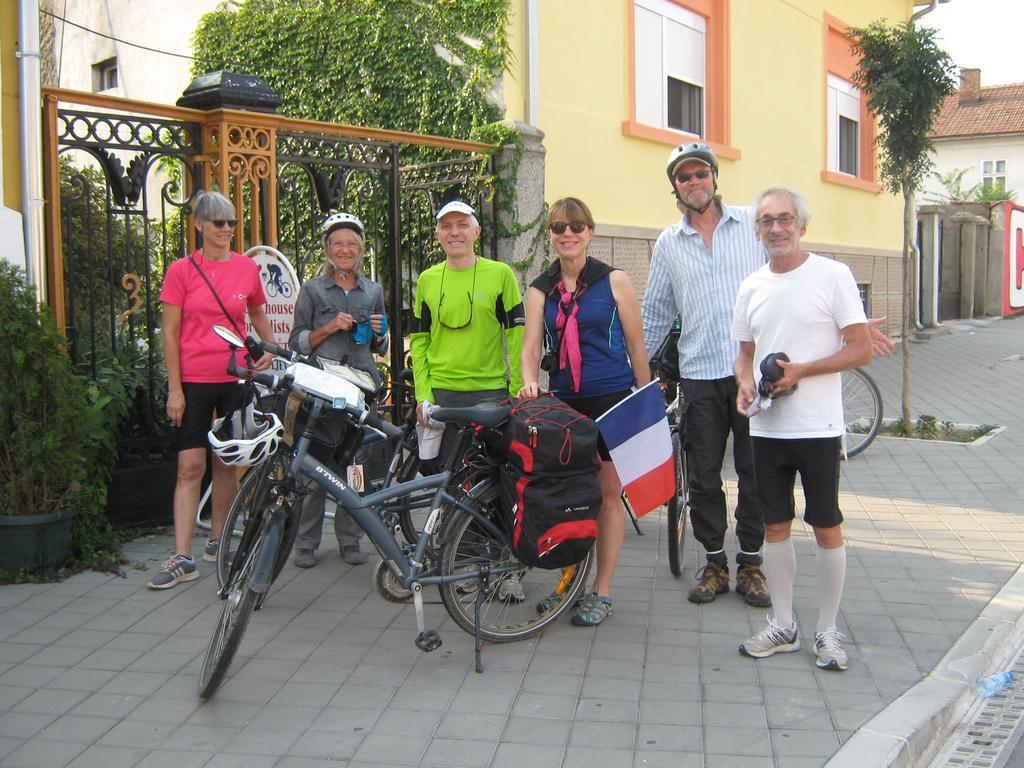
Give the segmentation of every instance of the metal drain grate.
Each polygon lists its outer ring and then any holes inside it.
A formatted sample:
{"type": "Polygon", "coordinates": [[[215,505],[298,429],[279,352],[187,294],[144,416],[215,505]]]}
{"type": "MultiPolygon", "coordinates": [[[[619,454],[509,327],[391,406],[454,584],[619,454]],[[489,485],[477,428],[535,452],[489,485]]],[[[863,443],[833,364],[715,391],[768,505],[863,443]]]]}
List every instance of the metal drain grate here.
{"type": "Polygon", "coordinates": [[[969,711],[964,720],[947,742],[944,748],[932,762],[929,768],[995,768],[1004,748],[1010,743],[1018,727],[1024,719],[1024,650],[1020,650],[1010,669],[1014,672],[1015,681],[1010,687],[990,699],[980,699],[969,711]]]}

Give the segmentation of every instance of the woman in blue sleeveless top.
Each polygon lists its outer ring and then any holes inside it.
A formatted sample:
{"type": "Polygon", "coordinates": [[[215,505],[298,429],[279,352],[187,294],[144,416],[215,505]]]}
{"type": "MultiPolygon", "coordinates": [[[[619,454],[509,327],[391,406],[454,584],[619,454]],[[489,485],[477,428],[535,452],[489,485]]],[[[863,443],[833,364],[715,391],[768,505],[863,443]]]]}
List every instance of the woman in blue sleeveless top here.
{"type": "MultiPolygon", "coordinates": [[[[532,283],[526,298],[526,324],[520,364],[524,383],[520,396],[535,398],[541,391],[538,381],[541,357],[545,345],[550,352],[549,390],[577,410],[595,419],[631,393],[632,387],[646,385],[650,379],[648,359],[644,348],[639,302],[628,275],[586,255],[595,224],[589,208],[579,199],[568,197],[551,205],[548,220],[550,242],[559,259],[532,283]]],[[[610,584],[623,545],[625,513],[621,500],[622,487],[603,440],[598,439],[601,462],[598,480],[603,494],[598,520],[597,573],[592,592],[583,600],[571,623],[588,627],[602,622],[611,611],[610,584]]]]}

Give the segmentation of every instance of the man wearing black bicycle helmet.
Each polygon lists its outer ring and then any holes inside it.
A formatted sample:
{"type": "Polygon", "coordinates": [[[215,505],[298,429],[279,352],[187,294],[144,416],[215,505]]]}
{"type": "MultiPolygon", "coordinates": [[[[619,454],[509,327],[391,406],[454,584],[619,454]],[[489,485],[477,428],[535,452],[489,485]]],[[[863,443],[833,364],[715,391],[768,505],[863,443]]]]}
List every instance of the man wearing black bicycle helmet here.
{"type": "Polygon", "coordinates": [[[818,668],[839,671],[847,668],[847,659],[836,624],[846,571],[846,556],[841,525],[843,518],[838,504],[839,468],[845,424],[843,416],[841,372],[870,363],[872,347],[863,305],[849,266],[802,250],[800,244],[810,217],[803,197],[790,189],[775,186],[762,193],[755,202],[755,228],[771,260],[742,282],[736,300],[731,336],[741,345],[734,365],[738,388],[737,411],[748,415],[758,499],[765,523],[764,564],[774,613],[765,629],[746,640],[738,650],[753,659],[801,649],[793,605],[796,557],[790,531],[795,514],[793,491],[797,472],[800,476],[806,503],[803,520],[813,527],[816,543],[818,618],[814,642],[818,668]],[[751,407],[757,400],[764,404],[758,412],[751,407]]]}
{"type": "Polygon", "coordinates": [[[765,578],[760,568],[764,528],[754,489],[747,421],[735,408],[737,390],[731,367],[737,350],[729,337],[729,322],[740,281],[766,263],[764,252],[753,233],[746,210],[726,205],[718,195],[719,160],[713,148],[704,141],[689,141],[670,150],[665,169],[682,219],[662,233],[655,246],[642,311],[645,341],[649,354],[660,344],[677,315],[682,319],[678,347],[683,406],[680,410],[680,433],[686,456],[689,500],[694,536],[705,549],[706,562],[687,598],[693,603],[707,603],[729,590],[728,557],[725,548],[727,506],[722,477],[723,459],[729,435],[733,436],[733,459],[740,486],[735,514],[738,543],[736,589],[751,606],[766,607],[770,604],[765,578]]]}

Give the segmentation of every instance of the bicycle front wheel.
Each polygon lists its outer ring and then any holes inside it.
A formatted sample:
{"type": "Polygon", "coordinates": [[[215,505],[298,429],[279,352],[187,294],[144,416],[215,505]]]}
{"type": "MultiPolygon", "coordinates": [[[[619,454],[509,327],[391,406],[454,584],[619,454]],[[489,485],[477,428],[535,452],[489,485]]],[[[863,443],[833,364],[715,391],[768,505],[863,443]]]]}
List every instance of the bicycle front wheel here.
{"type": "Polygon", "coordinates": [[[685,464],[685,456],[676,436],[674,436],[673,445],[676,486],[676,494],[667,502],[669,567],[673,576],[681,577],[684,558],[684,552],[686,521],[688,509],[685,464]]]}
{"type": "Polygon", "coordinates": [[[873,441],[881,428],[883,416],[883,408],[881,395],[877,386],[867,373],[860,369],[851,369],[842,373],[842,392],[845,423],[845,436],[848,458],[852,458],[865,450],[873,441]]]}
{"type": "MultiPolygon", "coordinates": [[[[252,519],[260,520],[260,514],[270,502],[270,495],[275,483],[283,477],[287,455],[287,451],[280,451],[267,462],[251,468],[243,478],[229,508],[220,537],[216,562],[216,574],[219,587],[223,587],[227,580],[231,565],[246,525],[252,519]]],[[[275,579],[281,567],[275,567],[275,579]]]]}
{"type": "Polygon", "coordinates": [[[264,531],[260,531],[258,535],[246,538],[236,556],[243,559],[227,592],[219,619],[209,644],[201,672],[199,694],[201,698],[209,698],[220,686],[243,637],[253,610],[259,597],[259,593],[250,588],[250,582],[265,541],[264,531]]]}
{"type": "MultiPolygon", "coordinates": [[[[467,512],[460,510],[450,518],[440,559],[441,576],[477,574],[480,566],[504,571],[490,578],[480,608],[480,630],[482,638],[494,642],[509,642],[532,637],[572,607],[584,589],[593,556],[593,549],[576,565],[561,569],[547,570],[527,567],[518,561],[507,544],[496,537],[467,512]]],[[[461,581],[445,583],[440,587],[442,601],[448,613],[464,631],[473,634],[475,610],[480,584],[476,577],[461,581]]],[[[500,519],[500,489],[494,485],[477,494],[470,494],[462,500],[492,522],[500,519]]]]}

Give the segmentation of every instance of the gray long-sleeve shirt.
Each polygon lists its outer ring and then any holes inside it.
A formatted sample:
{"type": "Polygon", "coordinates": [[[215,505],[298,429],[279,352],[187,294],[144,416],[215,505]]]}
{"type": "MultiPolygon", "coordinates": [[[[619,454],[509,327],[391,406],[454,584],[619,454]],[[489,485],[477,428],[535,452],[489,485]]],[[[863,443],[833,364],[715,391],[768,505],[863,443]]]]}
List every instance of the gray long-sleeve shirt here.
{"type": "Polygon", "coordinates": [[[362,276],[357,277],[356,286],[348,292],[338,285],[332,275],[324,275],[306,281],[300,291],[295,307],[293,325],[289,340],[289,347],[305,355],[315,352],[319,356],[343,362],[371,374],[379,385],[379,378],[373,354],[385,355],[389,347],[389,336],[375,337],[367,344],[355,344],[350,331],[338,331],[328,336],[314,350],[309,341],[311,332],[333,320],[340,311],[350,314],[356,322],[368,321],[371,314],[385,314],[383,289],[380,285],[362,276]]]}

